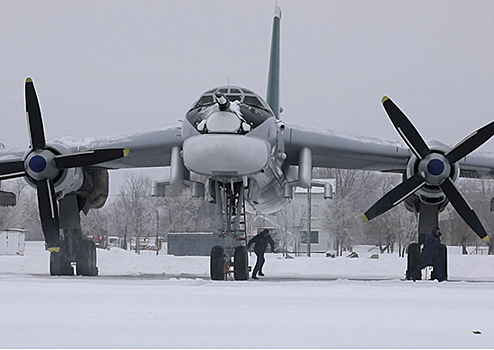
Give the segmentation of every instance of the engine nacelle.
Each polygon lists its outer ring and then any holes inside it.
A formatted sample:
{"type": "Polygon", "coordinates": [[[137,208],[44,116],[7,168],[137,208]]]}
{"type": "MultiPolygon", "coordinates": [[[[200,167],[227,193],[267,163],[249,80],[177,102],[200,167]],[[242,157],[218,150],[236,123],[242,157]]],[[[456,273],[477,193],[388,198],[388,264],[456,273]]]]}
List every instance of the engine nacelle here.
{"type": "Polygon", "coordinates": [[[99,209],[105,204],[109,194],[109,175],[107,169],[84,169],[84,181],[82,187],[77,192],[80,210],[82,210],[86,215],[90,208],[91,209],[99,209]]]}
{"type": "MultiPolygon", "coordinates": [[[[84,181],[84,174],[82,168],[68,168],[60,171],[53,180],[56,195],[58,200],[62,198],[69,193],[75,192],[79,190],[82,186],[84,181]]],[[[56,155],[60,155],[74,153],[67,146],[60,144],[56,144],[55,143],[47,145],[47,148],[56,155]]],[[[24,177],[30,186],[36,188],[36,182],[28,176],[24,177]]],[[[26,160],[31,153],[31,150],[24,155],[23,161],[26,160]]]]}
{"type": "MultiPolygon", "coordinates": [[[[415,196],[422,202],[426,204],[440,204],[444,202],[446,198],[435,179],[436,169],[424,168],[424,164],[434,164],[435,158],[440,163],[444,165],[444,169],[440,169],[443,173],[446,172],[450,179],[454,182],[458,180],[460,172],[459,163],[450,164],[439,160],[444,159],[444,154],[449,150],[446,146],[436,145],[431,148],[432,153],[425,158],[429,162],[422,162],[414,155],[412,155],[408,162],[406,170],[406,177],[407,179],[419,173],[425,178],[426,182],[427,183],[415,192],[415,196]]],[[[418,206],[412,205],[411,200],[408,200],[408,205],[407,209],[411,209],[418,206]]]]}

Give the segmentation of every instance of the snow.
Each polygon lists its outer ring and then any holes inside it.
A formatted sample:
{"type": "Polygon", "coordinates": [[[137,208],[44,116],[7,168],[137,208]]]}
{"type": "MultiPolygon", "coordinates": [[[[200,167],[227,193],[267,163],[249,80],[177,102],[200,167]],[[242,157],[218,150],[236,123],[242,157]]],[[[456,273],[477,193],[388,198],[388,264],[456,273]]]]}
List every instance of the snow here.
{"type": "MultiPolygon", "coordinates": [[[[24,256],[0,256],[0,288],[2,292],[0,334],[1,348],[400,348],[491,348],[494,343],[494,256],[480,255],[461,255],[458,247],[449,247],[449,281],[440,283],[436,281],[402,281],[406,260],[395,255],[380,254],[379,259],[370,259],[375,250],[369,251],[367,247],[357,247],[360,258],[328,258],[323,255],[303,256],[284,260],[280,254],[266,254],[265,276],[256,281],[211,281],[208,276],[209,257],[177,257],[145,251],[140,255],[114,248],[108,251],[98,250],[99,277],[53,277],[48,274],[48,255],[41,242],[27,242],[24,256]]],[[[250,255],[250,265],[255,264],[255,255],[250,255]]]]}

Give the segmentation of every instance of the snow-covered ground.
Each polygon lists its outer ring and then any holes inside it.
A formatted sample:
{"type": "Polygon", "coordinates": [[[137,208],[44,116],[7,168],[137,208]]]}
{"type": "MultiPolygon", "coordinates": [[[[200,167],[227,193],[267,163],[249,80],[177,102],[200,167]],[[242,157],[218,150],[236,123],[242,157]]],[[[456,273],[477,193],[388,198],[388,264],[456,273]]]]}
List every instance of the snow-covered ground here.
{"type": "MultiPolygon", "coordinates": [[[[396,255],[381,254],[379,259],[368,259],[375,251],[368,251],[368,247],[358,247],[359,258],[327,258],[321,255],[284,259],[278,254],[266,254],[265,277],[257,281],[210,281],[209,276],[209,259],[205,257],[177,257],[144,252],[140,255],[117,249],[106,251],[98,250],[99,277],[51,277],[48,273],[48,255],[40,242],[27,242],[25,256],[0,256],[0,288],[1,294],[0,347],[7,348],[356,348],[492,348],[494,344],[494,256],[480,255],[461,255],[459,248],[449,247],[449,281],[441,283],[434,281],[402,281],[406,262],[396,255]]],[[[255,256],[251,255],[251,264],[255,264],[255,256]]]]}

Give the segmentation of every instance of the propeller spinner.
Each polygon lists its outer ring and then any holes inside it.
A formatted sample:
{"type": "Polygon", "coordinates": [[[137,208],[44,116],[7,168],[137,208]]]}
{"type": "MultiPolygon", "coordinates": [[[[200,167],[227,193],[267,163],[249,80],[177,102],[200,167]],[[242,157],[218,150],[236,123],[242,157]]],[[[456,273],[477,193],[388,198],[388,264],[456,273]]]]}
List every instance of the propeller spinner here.
{"type": "Polygon", "coordinates": [[[62,169],[92,165],[120,158],[129,155],[129,149],[105,149],[62,155],[55,154],[47,147],[39,103],[32,78],[26,78],[25,85],[26,113],[31,151],[25,159],[0,163],[0,179],[28,176],[36,184],[40,217],[47,247],[49,251],[59,251],[60,240],[58,207],[55,193],[54,180],[62,169]]]}
{"type": "Polygon", "coordinates": [[[454,183],[450,176],[453,165],[467,155],[489,140],[494,133],[494,121],[488,124],[468,136],[444,154],[431,150],[411,122],[392,100],[385,96],[382,100],[383,106],[396,129],[418,160],[418,172],[387,193],[370,208],[365,213],[362,217],[364,221],[368,221],[384,213],[397,205],[424,186],[427,185],[440,188],[455,209],[463,219],[482,240],[487,241],[488,236],[478,217],[454,183]]]}

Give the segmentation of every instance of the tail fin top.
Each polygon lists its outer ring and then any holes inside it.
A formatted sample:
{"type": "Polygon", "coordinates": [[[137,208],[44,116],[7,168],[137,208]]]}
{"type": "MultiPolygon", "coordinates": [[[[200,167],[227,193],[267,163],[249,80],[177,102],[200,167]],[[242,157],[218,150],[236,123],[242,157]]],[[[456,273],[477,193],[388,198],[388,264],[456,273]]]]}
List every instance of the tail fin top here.
{"type": "Polygon", "coordinates": [[[281,11],[280,7],[276,5],[273,23],[271,45],[268,77],[267,96],[266,100],[273,111],[277,119],[279,119],[280,107],[279,98],[280,100],[280,91],[279,87],[280,79],[280,31],[281,11]]]}

